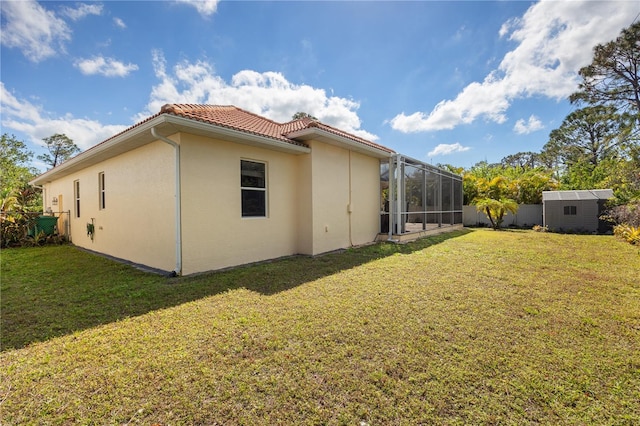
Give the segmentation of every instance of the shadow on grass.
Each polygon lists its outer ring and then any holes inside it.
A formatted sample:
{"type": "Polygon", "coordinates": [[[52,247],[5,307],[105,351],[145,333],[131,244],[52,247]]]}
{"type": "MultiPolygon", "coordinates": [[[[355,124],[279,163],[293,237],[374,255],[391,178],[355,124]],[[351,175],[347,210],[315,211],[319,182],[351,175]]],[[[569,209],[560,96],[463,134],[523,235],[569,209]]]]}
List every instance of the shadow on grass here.
{"type": "Polygon", "coordinates": [[[408,254],[473,231],[461,230],[429,237],[405,244],[382,243],[314,257],[299,256],[187,277],[169,278],[139,271],[130,266],[68,246],[55,246],[25,249],[4,250],[2,258],[1,351],[24,347],[31,343],[38,342],[131,317],[236,289],[244,288],[265,295],[272,295],[371,261],[396,254],[408,254]]]}

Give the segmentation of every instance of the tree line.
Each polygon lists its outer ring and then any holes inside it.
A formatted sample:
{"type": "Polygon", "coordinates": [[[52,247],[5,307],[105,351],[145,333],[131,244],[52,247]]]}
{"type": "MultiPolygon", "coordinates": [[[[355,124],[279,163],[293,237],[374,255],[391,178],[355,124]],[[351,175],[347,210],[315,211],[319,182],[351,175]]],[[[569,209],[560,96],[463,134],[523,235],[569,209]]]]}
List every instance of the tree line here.
{"type": "MultiPolygon", "coordinates": [[[[0,138],[0,247],[37,244],[44,240],[32,232],[38,213],[43,209],[40,189],[28,183],[40,172],[31,165],[34,153],[28,149],[25,143],[14,136],[4,133],[0,138]]],[[[64,134],[55,134],[42,140],[49,151],[36,158],[51,168],[65,161],[80,151],[73,141],[64,134]]]]}
{"type": "Polygon", "coordinates": [[[487,214],[495,228],[499,227],[502,217],[509,211],[515,213],[518,204],[541,203],[542,191],[549,190],[613,189],[615,198],[611,202],[612,206],[622,206],[617,209],[640,211],[640,21],[622,31],[619,37],[612,41],[595,47],[592,63],[579,70],[581,81],[577,91],[568,98],[576,108],[563,121],[558,128],[551,131],[547,141],[540,152],[519,152],[503,158],[500,163],[490,164],[481,162],[468,169],[445,166],[463,176],[465,204],[475,204],[479,210],[487,214]]]}
{"type": "MultiPolygon", "coordinates": [[[[479,210],[487,214],[497,229],[507,211],[516,212],[518,204],[541,204],[542,191],[560,189],[613,189],[615,197],[613,204],[621,206],[639,206],[640,196],[640,21],[622,31],[614,41],[594,47],[592,63],[578,71],[581,78],[578,90],[568,98],[576,109],[567,116],[558,128],[550,132],[548,140],[540,152],[519,152],[506,157],[496,164],[480,162],[467,170],[444,164],[449,170],[463,175],[464,203],[476,205],[479,210]]],[[[28,182],[39,172],[30,165],[33,155],[22,141],[17,140],[14,135],[2,134],[0,146],[0,210],[41,211],[42,207],[38,189],[29,186],[28,182]]],[[[36,157],[49,167],[55,167],[81,151],[65,134],[55,134],[42,140],[49,151],[36,157]]],[[[293,118],[316,118],[305,113],[297,113],[293,118]]]]}

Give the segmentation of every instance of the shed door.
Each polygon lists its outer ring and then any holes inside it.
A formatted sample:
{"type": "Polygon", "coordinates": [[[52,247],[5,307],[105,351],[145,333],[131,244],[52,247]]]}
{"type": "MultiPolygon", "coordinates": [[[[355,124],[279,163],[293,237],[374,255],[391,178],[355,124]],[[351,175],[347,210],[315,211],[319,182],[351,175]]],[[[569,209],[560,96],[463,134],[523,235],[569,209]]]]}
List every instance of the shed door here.
{"type": "Polygon", "coordinates": [[[605,206],[606,200],[599,199],[597,203],[598,203],[598,234],[604,234],[612,232],[613,227],[613,223],[600,219],[600,218],[604,213],[606,209],[605,206]]]}

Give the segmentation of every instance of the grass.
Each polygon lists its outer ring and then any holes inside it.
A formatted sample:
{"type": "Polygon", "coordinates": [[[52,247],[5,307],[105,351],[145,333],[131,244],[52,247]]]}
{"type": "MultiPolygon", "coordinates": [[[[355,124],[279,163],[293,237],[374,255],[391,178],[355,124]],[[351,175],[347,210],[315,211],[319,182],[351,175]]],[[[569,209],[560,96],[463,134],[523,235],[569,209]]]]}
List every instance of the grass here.
{"type": "Polygon", "coordinates": [[[0,422],[4,424],[371,424],[640,424],[640,259],[637,249],[612,237],[478,230],[453,233],[405,245],[382,244],[317,258],[296,258],[200,276],[170,279],[149,275],[67,246],[2,251],[2,353],[0,357],[0,422]]]}

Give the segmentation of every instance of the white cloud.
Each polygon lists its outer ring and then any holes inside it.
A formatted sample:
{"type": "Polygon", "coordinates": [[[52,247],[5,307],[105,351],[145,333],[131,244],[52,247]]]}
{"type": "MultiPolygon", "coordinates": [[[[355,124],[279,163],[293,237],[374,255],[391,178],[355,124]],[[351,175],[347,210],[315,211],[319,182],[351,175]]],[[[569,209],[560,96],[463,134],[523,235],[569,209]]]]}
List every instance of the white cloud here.
{"type": "Polygon", "coordinates": [[[0,9],[3,16],[1,29],[2,33],[1,42],[7,47],[20,49],[25,57],[34,62],[38,62],[55,55],[59,52],[64,52],[64,43],[71,39],[71,31],[65,22],[57,17],[53,12],[47,10],[35,1],[0,1],[0,9]]]}
{"type": "Polygon", "coordinates": [[[4,83],[0,82],[0,95],[2,115],[1,123],[3,128],[23,133],[29,137],[31,142],[37,145],[43,146],[42,139],[57,133],[63,133],[70,137],[82,150],[86,149],[124,130],[128,126],[114,125],[105,125],[97,121],[84,118],[76,118],[69,114],[58,117],[52,117],[39,107],[24,99],[19,99],[12,93],[5,88],[4,83]]]}
{"type": "Polygon", "coordinates": [[[519,119],[516,123],[513,130],[519,134],[527,134],[543,129],[544,127],[543,123],[534,115],[531,115],[526,122],[524,119],[519,119]]]}
{"type": "Polygon", "coordinates": [[[69,18],[74,21],[79,20],[89,15],[101,15],[103,10],[103,5],[95,3],[91,4],[84,4],[82,3],[77,5],[75,8],[71,7],[63,7],[61,13],[69,18]]]}
{"type": "Polygon", "coordinates": [[[485,77],[482,82],[473,82],[466,87],[452,100],[441,100],[430,113],[418,112],[407,115],[403,112],[390,121],[391,127],[404,133],[450,129],[462,124],[468,124],[481,117],[499,123],[506,122],[506,114],[513,100],[536,95],[558,100],[566,97],[576,90],[578,82],[578,70],[592,60],[592,46],[607,42],[617,37],[623,28],[629,26],[639,10],[636,2],[597,2],[585,0],[568,2],[542,1],[531,6],[521,18],[515,18],[503,23],[498,35],[518,43],[515,49],[505,54],[498,68],[485,77]]]}
{"type": "Polygon", "coordinates": [[[325,123],[369,140],[376,140],[377,136],[361,129],[361,122],[357,114],[359,103],[351,99],[328,95],[324,90],[305,85],[297,85],[290,82],[280,73],[274,72],[261,73],[250,70],[243,70],[232,76],[231,81],[227,82],[215,73],[212,65],[204,61],[190,62],[184,61],[174,66],[172,72],[167,72],[166,62],[161,51],[153,51],[153,60],[156,76],[161,81],[152,88],[150,99],[145,111],[135,117],[137,121],[160,111],[161,106],[167,103],[198,103],[228,105],[234,105],[278,122],[288,122],[296,112],[307,112],[325,123]]]}
{"type": "Polygon", "coordinates": [[[118,27],[122,29],[126,29],[127,26],[126,25],[122,19],[117,17],[114,17],[113,20],[114,24],[118,27]]]}
{"type": "Polygon", "coordinates": [[[125,64],[112,58],[96,57],[92,57],[94,58],[77,60],[74,65],[85,75],[92,75],[99,74],[108,77],[126,77],[130,72],[138,70],[138,66],[134,64],[125,64]]]}
{"type": "Polygon", "coordinates": [[[468,151],[471,147],[466,147],[457,142],[453,144],[441,144],[437,145],[434,149],[427,154],[428,157],[440,156],[445,155],[449,155],[458,152],[463,152],[468,151]]]}
{"type": "Polygon", "coordinates": [[[202,15],[207,17],[210,16],[216,12],[218,3],[218,0],[175,0],[180,3],[188,4],[196,8],[198,12],[202,15]]]}

